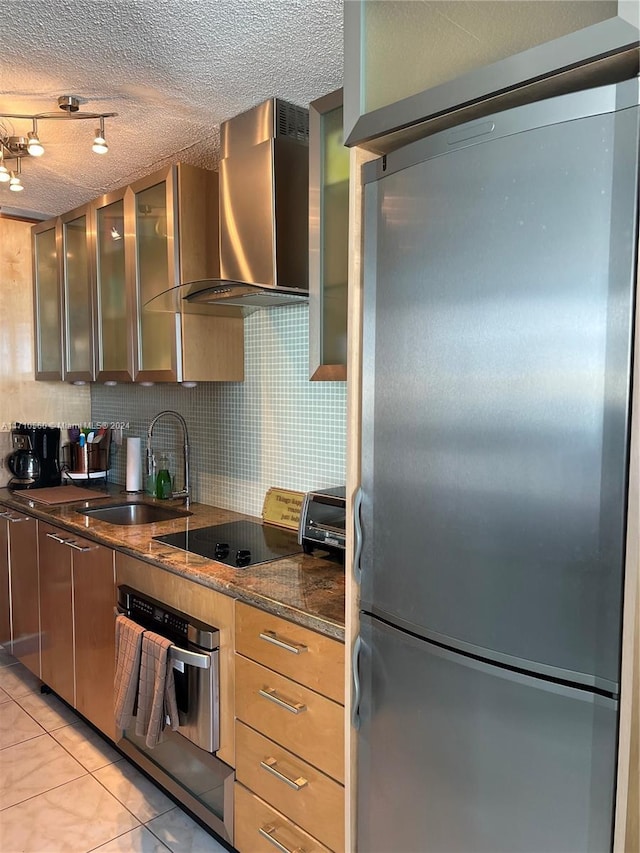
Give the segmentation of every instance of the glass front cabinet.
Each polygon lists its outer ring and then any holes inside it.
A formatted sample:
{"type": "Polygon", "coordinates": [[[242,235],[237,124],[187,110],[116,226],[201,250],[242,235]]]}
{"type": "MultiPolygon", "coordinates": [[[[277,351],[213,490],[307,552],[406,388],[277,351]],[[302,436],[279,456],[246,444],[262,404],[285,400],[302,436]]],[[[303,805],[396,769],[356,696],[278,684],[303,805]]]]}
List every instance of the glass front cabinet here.
{"type": "Polygon", "coordinates": [[[125,198],[128,192],[126,187],[97,199],[93,204],[95,235],[95,258],[96,280],[95,300],[97,375],[97,381],[134,381],[134,324],[131,318],[135,315],[132,295],[127,273],[127,253],[125,219],[125,198]]]}
{"type": "Polygon", "coordinates": [[[63,215],[59,218],[61,255],[61,272],[63,319],[63,380],[71,382],[92,381],[95,377],[93,306],[93,295],[94,291],[90,217],[90,207],[86,205],[63,215]]]}
{"type": "Polygon", "coordinates": [[[342,89],[310,103],[309,226],[309,334],[310,380],[346,380],[347,338],[347,302],[349,211],[349,150],[343,146],[343,118],[342,89]]]}
{"type": "Polygon", "coordinates": [[[33,278],[34,286],[34,318],[35,376],[36,380],[62,380],[63,361],[62,332],[62,307],[61,280],[59,266],[60,256],[58,219],[54,219],[37,224],[32,229],[33,278]]]}

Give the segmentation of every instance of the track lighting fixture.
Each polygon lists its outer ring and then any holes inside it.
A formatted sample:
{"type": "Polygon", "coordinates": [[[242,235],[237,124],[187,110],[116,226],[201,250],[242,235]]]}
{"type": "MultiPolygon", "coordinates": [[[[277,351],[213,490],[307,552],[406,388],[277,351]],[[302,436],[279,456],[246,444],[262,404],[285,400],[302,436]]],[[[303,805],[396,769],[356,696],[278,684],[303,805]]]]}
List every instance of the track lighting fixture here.
{"type": "MultiPolygon", "coordinates": [[[[105,119],[115,117],[117,113],[93,113],[80,111],[80,101],[76,96],[64,95],[58,98],[58,106],[62,112],[45,112],[31,115],[21,114],[0,114],[0,183],[8,183],[10,189],[17,192],[24,189],[21,179],[23,157],[41,157],[46,151],[40,140],[38,122],[53,120],[76,120],[99,119],[99,126],[95,132],[92,147],[93,153],[102,154],[109,152],[105,136],[105,119]],[[32,129],[25,135],[12,135],[8,132],[6,120],[10,120],[11,124],[27,121],[32,121],[32,129]]],[[[12,126],[12,132],[16,133],[12,126]]]]}

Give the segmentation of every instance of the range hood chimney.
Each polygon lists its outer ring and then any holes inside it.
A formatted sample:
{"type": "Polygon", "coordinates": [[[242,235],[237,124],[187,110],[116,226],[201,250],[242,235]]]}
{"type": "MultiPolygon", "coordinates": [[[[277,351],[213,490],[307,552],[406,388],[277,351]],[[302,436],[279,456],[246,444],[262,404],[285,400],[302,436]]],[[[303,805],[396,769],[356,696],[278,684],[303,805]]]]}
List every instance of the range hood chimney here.
{"type": "Polygon", "coordinates": [[[209,279],[183,283],[155,297],[146,304],[152,310],[203,313],[227,313],[219,308],[241,306],[245,315],[258,308],[306,301],[308,297],[308,110],[273,98],[221,124],[221,156],[219,176],[219,267],[209,279]]]}

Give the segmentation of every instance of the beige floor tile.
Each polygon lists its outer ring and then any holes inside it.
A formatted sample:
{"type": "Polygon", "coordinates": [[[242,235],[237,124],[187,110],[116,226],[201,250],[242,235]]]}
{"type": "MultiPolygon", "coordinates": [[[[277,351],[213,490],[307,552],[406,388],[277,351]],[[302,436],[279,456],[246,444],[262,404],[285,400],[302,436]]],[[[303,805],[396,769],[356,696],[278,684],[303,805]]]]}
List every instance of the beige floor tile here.
{"type": "Polygon", "coordinates": [[[5,703],[3,702],[11,701],[11,697],[3,690],[0,687],[0,703],[5,703]]]}
{"type": "Polygon", "coordinates": [[[206,832],[193,820],[179,808],[175,808],[147,823],[148,828],[175,853],[227,853],[227,849],[206,832]]]}
{"type": "Polygon", "coordinates": [[[10,701],[0,704],[0,749],[19,743],[44,734],[44,729],[14,701],[10,701]]]}
{"type": "Polygon", "coordinates": [[[94,772],[94,776],[112,794],[121,802],[144,824],[148,821],[174,808],[176,804],[166,796],[148,779],[127,761],[123,759],[117,763],[111,764],[94,772]]]}
{"type": "Polygon", "coordinates": [[[68,725],[52,731],[51,735],[79,762],[88,770],[92,772],[98,769],[121,759],[121,755],[108,745],[106,741],[92,729],[81,721],[73,725],[68,725]]]}
{"type": "Polygon", "coordinates": [[[79,722],[80,718],[74,711],[62,702],[59,698],[52,694],[29,693],[17,699],[18,704],[47,731],[52,731],[61,727],[79,722]]]}
{"type": "Polygon", "coordinates": [[[75,780],[7,809],[2,815],[2,850],[25,853],[85,853],[106,842],[121,836],[139,825],[137,820],[91,776],[75,780]]]}
{"type": "Polygon", "coordinates": [[[41,681],[19,662],[10,666],[0,667],[0,686],[6,693],[15,698],[34,692],[40,692],[41,681]]]}
{"type": "MultiPolygon", "coordinates": [[[[48,735],[43,735],[13,746],[8,747],[0,751],[0,810],[8,807],[61,785],[86,774],[85,769],[48,735]]],[[[12,850],[6,844],[3,849],[12,850]]]]}
{"type": "Polygon", "coordinates": [[[168,849],[160,840],[144,827],[139,827],[95,849],[94,853],[167,853],[168,849]]]}
{"type": "Polygon", "coordinates": [[[4,667],[6,666],[15,664],[17,661],[15,657],[4,647],[0,645],[0,667],[4,667]]]}

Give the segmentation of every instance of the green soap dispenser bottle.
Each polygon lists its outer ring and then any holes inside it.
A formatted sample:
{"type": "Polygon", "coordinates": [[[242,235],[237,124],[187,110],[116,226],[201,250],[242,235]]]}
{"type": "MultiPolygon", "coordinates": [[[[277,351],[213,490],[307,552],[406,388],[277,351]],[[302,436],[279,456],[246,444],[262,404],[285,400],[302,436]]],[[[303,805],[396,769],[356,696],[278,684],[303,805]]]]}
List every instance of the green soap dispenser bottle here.
{"type": "Polygon", "coordinates": [[[159,459],[158,470],[156,477],[156,497],[160,499],[166,499],[171,497],[172,491],[172,482],[170,473],[168,467],[168,459],[166,454],[161,454],[159,459]]]}

